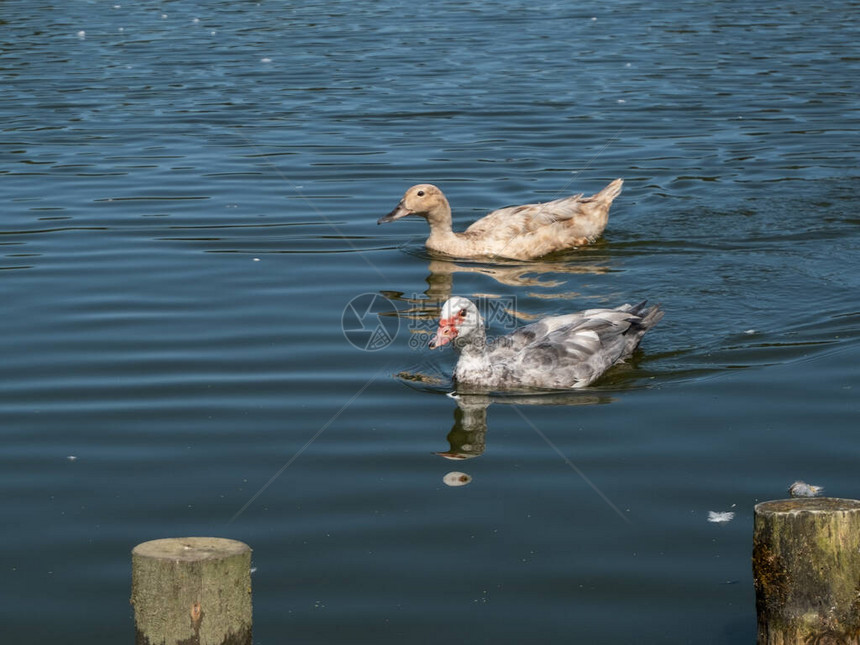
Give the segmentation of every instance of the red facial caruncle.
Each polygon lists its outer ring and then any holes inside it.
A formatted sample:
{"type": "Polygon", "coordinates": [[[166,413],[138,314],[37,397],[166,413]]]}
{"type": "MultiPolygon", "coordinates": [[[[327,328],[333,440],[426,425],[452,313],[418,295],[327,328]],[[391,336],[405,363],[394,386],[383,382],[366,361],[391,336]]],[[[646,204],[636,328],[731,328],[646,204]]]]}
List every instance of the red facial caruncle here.
{"type": "Polygon", "coordinates": [[[455,313],[448,318],[441,318],[439,324],[436,335],[429,343],[429,348],[432,349],[446,345],[458,336],[460,327],[464,321],[466,316],[466,309],[462,309],[455,313]]]}

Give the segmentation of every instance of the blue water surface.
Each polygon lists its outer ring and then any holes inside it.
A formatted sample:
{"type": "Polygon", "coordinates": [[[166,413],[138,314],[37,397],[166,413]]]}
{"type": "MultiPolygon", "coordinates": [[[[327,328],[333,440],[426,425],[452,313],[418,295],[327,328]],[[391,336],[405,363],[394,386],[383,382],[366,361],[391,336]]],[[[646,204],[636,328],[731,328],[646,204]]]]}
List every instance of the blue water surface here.
{"type": "Polygon", "coordinates": [[[834,496],[860,498],[858,420],[860,183],[860,32],[856,2],[543,2],[320,2],[64,2],[9,0],[0,4],[0,455],[0,623],[10,644],[131,642],[130,551],[139,542],[169,536],[212,535],[241,539],[254,548],[254,643],[749,643],[755,639],[755,607],[750,565],[753,505],[782,497],[796,478],[823,486],[834,496]],[[667,312],[632,360],[577,396],[455,400],[448,396],[454,353],[425,347],[440,301],[454,293],[506,306],[489,324],[493,334],[544,315],[650,299],[667,312]],[[626,180],[603,238],[593,246],[535,262],[490,264],[437,259],[423,251],[424,221],[375,224],[414,182],[434,182],[446,192],[460,229],[492,208],[599,190],[617,176],[626,180]],[[381,305],[366,321],[389,334],[372,346],[343,320],[348,304],[365,293],[381,305]],[[452,470],[469,474],[470,484],[451,488],[442,480],[452,470]],[[710,511],[735,514],[729,523],[708,522],[710,511]]]}

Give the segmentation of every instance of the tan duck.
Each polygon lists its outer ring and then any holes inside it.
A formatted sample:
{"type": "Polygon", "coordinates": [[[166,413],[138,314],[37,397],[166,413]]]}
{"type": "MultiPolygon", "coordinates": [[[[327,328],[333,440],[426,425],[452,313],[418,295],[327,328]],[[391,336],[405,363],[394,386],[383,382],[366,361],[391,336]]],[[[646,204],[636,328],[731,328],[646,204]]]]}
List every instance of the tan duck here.
{"type": "Polygon", "coordinates": [[[588,244],[598,238],[606,227],[610,205],[621,190],[623,179],[616,179],[598,193],[588,198],[579,194],[544,203],[508,207],[493,211],[460,233],[453,232],[451,208],[442,191],[432,184],[419,184],[408,189],[398,205],[392,212],[378,220],[379,224],[396,220],[409,215],[416,215],[426,218],[431,228],[425,245],[429,250],[460,258],[499,258],[527,260],[543,256],[550,253],[588,244]]]}

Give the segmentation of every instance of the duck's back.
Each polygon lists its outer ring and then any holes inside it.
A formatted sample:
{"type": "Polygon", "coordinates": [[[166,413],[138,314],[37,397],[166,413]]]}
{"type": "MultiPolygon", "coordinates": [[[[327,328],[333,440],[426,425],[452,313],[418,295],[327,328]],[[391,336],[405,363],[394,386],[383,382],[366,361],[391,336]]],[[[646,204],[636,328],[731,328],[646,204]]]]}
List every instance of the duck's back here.
{"type": "Polygon", "coordinates": [[[484,377],[492,382],[483,383],[489,388],[508,389],[518,387],[553,388],[580,388],[591,384],[613,365],[629,357],[646,331],[662,318],[663,313],[657,305],[646,309],[644,302],[635,306],[625,305],[616,309],[595,309],[573,314],[547,318],[523,327],[493,343],[487,355],[488,371],[484,377]]]}
{"type": "Polygon", "coordinates": [[[516,259],[530,259],[568,248],[585,245],[592,242],[601,235],[607,224],[610,205],[620,191],[623,182],[619,179],[594,196],[586,198],[579,194],[543,203],[507,207],[494,211],[474,223],[459,235],[480,255],[504,257],[516,259]]]}

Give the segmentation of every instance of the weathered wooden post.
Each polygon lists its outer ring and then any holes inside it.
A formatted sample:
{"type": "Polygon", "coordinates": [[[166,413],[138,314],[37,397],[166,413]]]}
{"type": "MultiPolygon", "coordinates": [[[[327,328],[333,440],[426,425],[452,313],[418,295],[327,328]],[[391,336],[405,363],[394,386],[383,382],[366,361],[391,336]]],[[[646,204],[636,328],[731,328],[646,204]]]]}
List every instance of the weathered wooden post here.
{"type": "Polygon", "coordinates": [[[243,542],[220,538],[191,537],[154,540],[137,545],[132,552],[132,587],[131,602],[135,611],[136,645],[252,645],[252,616],[250,571],[251,549],[243,542]]]}
{"type": "Polygon", "coordinates": [[[755,505],[755,513],[752,563],[756,597],[759,645],[818,644],[860,645],[860,501],[822,497],[770,501],[755,505]]]}

